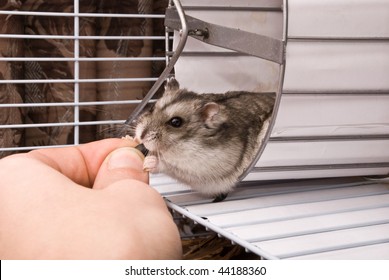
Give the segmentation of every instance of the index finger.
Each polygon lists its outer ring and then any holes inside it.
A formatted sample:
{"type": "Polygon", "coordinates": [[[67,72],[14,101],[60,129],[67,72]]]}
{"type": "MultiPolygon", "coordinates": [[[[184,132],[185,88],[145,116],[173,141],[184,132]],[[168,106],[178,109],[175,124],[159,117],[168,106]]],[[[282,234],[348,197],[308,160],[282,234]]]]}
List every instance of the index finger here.
{"type": "Polygon", "coordinates": [[[27,154],[27,156],[32,157],[57,170],[69,178],[76,183],[88,187],[92,187],[95,179],[100,167],[107,156],[114,150],[123,147],[134,147],[138,144],[136,142],[128,139],[106,139],[76,146],[61,148],[54,148],[35,150],[27,154]]]}

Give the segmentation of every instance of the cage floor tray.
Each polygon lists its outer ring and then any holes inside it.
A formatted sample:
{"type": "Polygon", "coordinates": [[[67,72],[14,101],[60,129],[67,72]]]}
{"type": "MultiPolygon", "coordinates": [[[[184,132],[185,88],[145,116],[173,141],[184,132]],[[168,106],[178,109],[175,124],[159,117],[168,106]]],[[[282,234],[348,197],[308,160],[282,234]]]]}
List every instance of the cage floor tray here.
{"type": "Polygon", "coordinates": [[[242,246],[265,259],[389,259],[389,183],[382,181],[376,181],[359,178],[347,178],[304,180],[277,182],[265,182],[245,183],[228,196],[224,202],[214,203],[185,187],[162,175],[158,175],[151,178],[151,183],[165,198],[169,207],[175,211],[242,246]]]}

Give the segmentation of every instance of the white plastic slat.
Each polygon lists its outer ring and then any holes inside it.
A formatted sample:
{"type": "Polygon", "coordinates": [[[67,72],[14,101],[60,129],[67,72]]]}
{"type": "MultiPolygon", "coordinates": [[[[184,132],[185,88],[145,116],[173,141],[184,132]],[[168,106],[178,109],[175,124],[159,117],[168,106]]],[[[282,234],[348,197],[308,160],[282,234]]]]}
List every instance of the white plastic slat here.
{"type": "Polygon", "coordinates": [[[272,131],[271,137],[306,136],[320,136],[324,135],[328,136],[341,135],[389,134],[389,96],[375,95],[318,95],[314,96],[308,95],[283,95],[277,116],[275,126],[272,131]]]}
{"type": "Polygon", "coordinates": [[[364,210],[344,213],[332,214],[286,221],[252,225],[249,226],[233,227],[227,229],[240,238],[254,242],[256,242],[294,236],[310,234],[328,231],[340,230],[349,228],[365,226],[383,223],[389,223],[389,207],[384,207],[384,208],[364,210]]]}
{"type": "Polygon", "coordinates": [[[217,215],[213,216],[212,215],[208,216],[209,221],[216,224],[221,227],[229,227],[239,225],[244,225],[266,223],[277,221],[301,218],[309,216],[315,216],[340,212],[353,211],[360,209],[376,208],[385,206],[389,206],[389,194],[384,195],[360,197],[344,199],[316,202],[296,204],[262,208],[257,209],[217,215]]]}
{"type": "Polygon", "coordinates": [[[285,258],[317,259],[322,258],[329,259],[368,258],[372,259],[389,258],[385,252],[389,238],[389,187],[384,181],[380,182],[362,180],[357,178],[321,179],[305,181],[283,182],[262,184],[250,188],[257,193],[257,197],[246,199],[239,198],[240,188],[244,191],[250,187],[239,188],[227,198],[232,200],[218,203],[203,203],[201,196],[193,192],[185,195],[192,196],[194,200],[188,200],[186,204],[178,198],[180,194],[165,194],[169,206],[178,212],[243,246],[249,250],[270,259],[285,258]],[[176,200],[180,201],[181,205],[175,204],[176,200]],[[192,205],[197,200],[200,204],[192,205]]]}
{"type": "Polygon", "coordinates": [[[290,37],[342,37],[351,38],[355,37],[376,38],[389,38],[389,2],[386,0],[329,0],[323,1],[301,0],[288,0],[288,32],[290,37]]]}
{"type": "Polygon", "coordinates": [[[370,259],[375,260],[389,260],[389,241],[387,243],[365,246],[341,250],[336,250],[324,253],[314,254],[307,256],[296,257],[291,259],[320,259],[329,260],[327,259],[335,260],[339,259],[348,260],[366,260],[370,259]]]}
{"type": "Polygon", "coordinates": [[[389,79],[386,78],[389,71],[389,42],[348,42],[344,41],[340,42],[327,41],[319,42],[292,41],[287,43],[286,54],[286,64],[284,86],[284,91],[298,92],[343,91],[385,90],[389,90],[389,79]]]}
{"type": "Polygon", "coordinates": [[[342,167],[332,168],[328,168],[324,169],[319,167],[312,170],[306,170],[301,166],[301,170],[293,171],[289,171],[282,170],[278,171],[274,170],[265,172],[266,171],[254,171],[248,174],[244,179],[246,181],[255,181],[278,180],[298,179],[321,178],[330,178],[353,176],[386,175],[388,175],[389,171],[389,167],[378,167],[370,168],[372,167],[350,168],[342,167]]]}
{"type": "Polygon", "coordinates": [[[211,57],[205,56],[182,56],[178,61],[175,67],[176,71],[175,75],[181,86],[197,92],[212,92],[221,93],[234,90],[261,91],[268,91],[272,92],[276,91],[278,84],[279,66],[274,63],[257,58],[245,56],[234,56],[236,57],[222,56],[211,57]]]}
{"type": "MultiPolygon", "coordinates": [[[[252,198],[227,201],[220,203],[213,203],[189,206],[185,207],[190,211],[199,216],[209,216],[226,213],[235,213],[240,211],[244,211],[269,207],[288,205],[294,204],[315,202],[322,201],[335,200],[350,197],[360,197],[381,194],[385,194],[389,193],[387,186],[378,184],[355,187],[355,186],[339,188],[335,188],[320,189],[320,186],[312,186],[312,188],[307,188],[307,186],[302,183],[299,188],[294,189],[294,191],[286,187],[277,189],[270,185],[266,185],[265,188],[253,188],[253,191],[256,191],[257,197],[252,198]]],[[[236,193],[240,193],[239,192],[239,188],[228,196],[232,199],[236,193]]],[[[175,203],[178,202],[173,196],[168,199],[175,203]]]]}
{"type": "Polygon", "coordinates": [[[314,142],[279,142],[281,143],[273,142],[268,143],[260,159],[256,165],[261,167],[268,166],[285,166],[308,165],[331,164],[371,163],[378,162],[388,162],[389,156],[389,138],[388,140],[352,141],[314,142]]]}
{"type": "Polygon", "coordinates": [[[180,184],[174,183],[176,184],[167,184],[159,185],[155,186],[155,188],[158,192],[166,194],[175,194],[185,192],[186,192],[190,189],[188,187],[180,184]]]}
{"type": "Polygon", "coordinates": [[[287,258],[299,256],[305,259],[309,258],[311,254],[315,253],[332,251],[342,249],[347,249],[351,247],[355,247],[377,243],[389,242],[389,224],[388,224],[356,228],[344,230],[329,232],[307,235],[274,240],[255,243],[254,244],[265,250],[270,252],[280,258],[287,258]]]}

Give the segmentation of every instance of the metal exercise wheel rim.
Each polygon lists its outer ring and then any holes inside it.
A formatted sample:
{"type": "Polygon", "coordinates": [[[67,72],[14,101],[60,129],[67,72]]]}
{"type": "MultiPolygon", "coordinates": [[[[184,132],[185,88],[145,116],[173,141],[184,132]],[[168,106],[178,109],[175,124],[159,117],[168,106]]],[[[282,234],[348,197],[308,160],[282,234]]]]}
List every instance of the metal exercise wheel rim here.
{"type": "MultiPolygon", "coordinates": [[[[179,0],[173,0],[174,4],[176,8],[181,22],[180,39],[179,43],[176,48],[168,64],[158,79],[154,84],[142,101],[135,109],[124,123],[126,125],[131,124],[141,112],[157,91],[166,79],[173,69],[175,64],[180,56],[185,46],[189,32],[185,16],[185,13],[179,0]]],[[[123,132],[124,128],[121,132],[123,132]]]]}
{"type": "Polygon", "coordinates": [[[283,88],[285,72],[285,65],[286,63],[285,54],[288,35],[288,0],[283,0],[283,34],[282,36],[284,55],[282,64],[280,64],[280,72],[278,88],[276,94],[276,98],[274,106],[269,125],[266,132],[261,144],[258,150],[256,155],[251,163],[245,170],[239,178],[240,183],[244,178],[248,176],[250,172],[254,171],[256,163],[257,163],[264,151],[266,147],[270,140],[271,133],[275,125],[276,119],[278,112],[280,106],[283,88]]]}

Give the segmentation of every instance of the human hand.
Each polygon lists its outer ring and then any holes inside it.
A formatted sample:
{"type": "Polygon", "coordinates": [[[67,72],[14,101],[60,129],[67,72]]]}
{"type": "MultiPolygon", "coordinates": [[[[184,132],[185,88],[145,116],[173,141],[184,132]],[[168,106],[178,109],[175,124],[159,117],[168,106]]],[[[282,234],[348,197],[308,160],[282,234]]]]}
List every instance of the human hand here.
{"type": "Polygon", "coordinates": [[[148,173],[143,171],[143,155],[134,148],[136,142],[120,139],[108,139],[74,147],[35,150],[29,153],[13,155],[0,160],[0,259],[177,259],[181,257],[181,243],[177,229],[160,195],[148,185],[148,173]]]}

